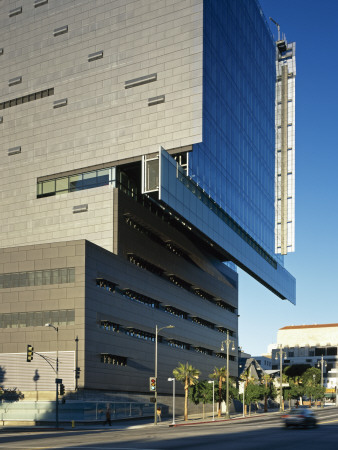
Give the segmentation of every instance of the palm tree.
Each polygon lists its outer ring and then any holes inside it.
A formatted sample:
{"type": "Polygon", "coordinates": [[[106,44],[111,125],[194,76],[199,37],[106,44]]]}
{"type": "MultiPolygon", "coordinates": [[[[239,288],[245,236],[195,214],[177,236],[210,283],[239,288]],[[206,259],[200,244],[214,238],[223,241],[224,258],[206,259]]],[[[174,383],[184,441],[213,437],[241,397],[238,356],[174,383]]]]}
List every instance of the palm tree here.
{"type": "Polygon", "coordinates": [[[264,382],[265,386],[264,395],[264,412],[267,412],[268,410],[267,404],[268,394],[268,383],[270,386],[271,380],[272,382],[272,377],[268,374],[264,374],[263,377],[264,382]]]}
{"type": "Polygon", "coordinates": [[[184,420],[187,421],[188,419],[188,391],[189,387],[197,383],[200,374],[199,370],[195,368],[187,362],[186,364],[179,363],[179,366],[173,370],[173,374],[176,380],[181,381],[184,385],[185,394],[184,415],[184,420]]]}
{"type": "Polygon", "coordinates": [[[227,372],[226,367],[223,367],[219,368],[215,367],[213,373],[209,375],[211,378],[219,380],[218,381],[219,394],[218,403],[219,403],[218,408],[218,417],[221,417],[221,412],[222,392],[222,384],[225,380],[226,382],[227,372]]]}

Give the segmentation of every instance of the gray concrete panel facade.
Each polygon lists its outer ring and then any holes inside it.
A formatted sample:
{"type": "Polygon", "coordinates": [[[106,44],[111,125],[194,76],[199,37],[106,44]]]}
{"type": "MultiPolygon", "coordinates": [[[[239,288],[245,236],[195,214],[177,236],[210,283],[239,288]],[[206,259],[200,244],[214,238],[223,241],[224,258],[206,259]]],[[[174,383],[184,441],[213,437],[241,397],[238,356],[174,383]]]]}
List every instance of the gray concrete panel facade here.
{"type": "MultiPolygon", "coordinates": [[[[79,337],[78,363],[81,370],[79,388],[121,392],[137,392],[146,394],[149,389],[149,377],[154,375],[155,329],[156,325],[160,328],[170,324],[176,328],[162,330],[159,334],[158,354],[159,360],[159,393],[170,394],[171,386],[166,381],[179,362],[189,362],[201,370],[203,378],[207,378],[215,366],[225,366],[225,359],[220,350],[221,342],[226,336],[218,328],[235,329],[232,334],[237,349],[237,315],[183,289],[158,276],[143,269],[108,251],[83,240],[6,249],[1,249],[0,297],[1,301],[0,330],[0,365],[3,372],[10,374],[13,367],[26,366],[28,371],[37,370],[41,373],[40,389],[47,390],[49,372],[44,373],[44,367],[37,354],[30,363],[23,361],[27,344],[31,344],[37,353],[57,352],[56,331],[44,326],[45,320],[59,327],[58,348],[62,365],[64,351],[73,354],[63,361],[68,371],[63,377],[68,380],[67,389],[74,390],[74,365],[69,365],[68,360],[76,357],[75,337],[79,337]],[[60,268],[74,268],[74,276],[71,280],[64,278],[55,284],[46,284],[46,279],[41,275],[60,268]],[[27,277],[31,285],[21,286],[23,273],[35,274],[35,278],[27,277]],[[60,319],[64,310],[75,310],[69,321],[60,319]],[[141,296],[152,299],[159,304],[155,308],[142,301],[141,296]],[[195,317],[213,324],[213,329],[194,321],[195,317]],[[102,355],[114,355],[117,361],[105,362],[102,355]],[[109,289],[97,280],[106,280],[115,288],[109,289]],[[178,317],[177,310],[186,312],[186,317],[178,317]],[[132,298],[130,292],[137,294],[140,298],[132,298]]],[[[25,370],[20,378],[15,378],[19,388],[34,390],[35,386],[28,383],[25,370]]],[[[236,352],[231,352],[230,371],[234,377],[237,373],[236,352]]],[[[4,384],[10,386],[10,377],[4,384]]],[[[54,283],[55,279],[49,279],[50,283],[54,283]]]]}
{"type": "Polygon", "coordinates": [[[155,151],[161,144],[169,149],[200,142],[202,138],[202,0],[176,1],[95,1],[87,0],[49,1],[35,8],[33,0],[22,6],[22,14],[9,16],[15,2],[4,0],[0,6],[0,40],[3,51],[1,55],[0,103],[10,103],[1,113],[3,119],[0,125],[1,147],[4,157],[1,166],[1,226],[0,247],[70,240],[81,236],[112,251],[113,207],[111,191],[107,186],[90,191],[79,192],[43,199],[36,199],[37,178],[43,176],[137,156],[155,151]],[[72,207],[88,203],[88,211],[74,215],[72,207]],[[40,94],[33,100],[32,95],[52,88],[54,93],[44,97],[40,94]],[[148,100],[163,95],[165,103],[154,104],[148,100]],[[21,153],[7,155],[8,149],[21,147],[21,153]],[[9,80],[21,77],[20,83],[10,84],[9,80]],[[103,57],[93,58],[98,53],[103,57]]]}

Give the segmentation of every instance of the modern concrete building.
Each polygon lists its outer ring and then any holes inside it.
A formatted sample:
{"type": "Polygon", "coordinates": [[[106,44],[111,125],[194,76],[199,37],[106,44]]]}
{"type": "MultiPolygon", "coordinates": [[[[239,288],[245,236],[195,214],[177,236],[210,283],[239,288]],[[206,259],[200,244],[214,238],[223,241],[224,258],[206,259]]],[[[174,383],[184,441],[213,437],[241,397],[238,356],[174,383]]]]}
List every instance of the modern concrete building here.
{"type": "MultiPolygon", "coordinates": [[[[160,328],[158,390],[164,394],[172,392],[167,379],[178,362],[191,362],[207,378],[215,366],[225,366],[225,355],[220,349],[227,332],[238,347],[238,280],[236,264],[281,298],[295,303],[295,280],[284,267],[283,256],[275,254],[275,44],[257,1],[170,0],[95,0],[30,0],[25,2],[2,0],[0,7],[0,128],[3,157],[1,166],[0,269],[0,364],[3,374],[1,383],[27,390],[48,390],[53,373],[45,358],[53,364],[58,349],[62,376],[68,389],[99,389],[130,394],[149,392],[149,377],[154,375],[155,327],[160,328]],[[26,344],[32,344],[36,353],[30,365],[26,361],[26,344]],[[46,322],[58,327],[58,332],[44,326],[46,322]],[[80,379],[75,379],[75,367],[80,367],[80,379]],[[25,377],[19,369],[25,363],[25,377]]],[[[237,376],[237,350],[229,354],[231,375],[237,376]]]]}
{"type": "Polygon", "coordinates": [[[273,369],[279,369],[279,352],[278,348],[282,348],[284,353],[283,364],[287,365],[304,364],[318,367],[322,370],[322,356],[323,358],[323,371],[324,385],[328,388],[333,388],[337,385],[338,349],[338,323],[331,324],[296,325],[290,326],[286,326],[278,330],[277,339],[277,343],[272,350],[271,356],[273,369]],[[276,360],[277,351],[278,355],[276,360]]]}

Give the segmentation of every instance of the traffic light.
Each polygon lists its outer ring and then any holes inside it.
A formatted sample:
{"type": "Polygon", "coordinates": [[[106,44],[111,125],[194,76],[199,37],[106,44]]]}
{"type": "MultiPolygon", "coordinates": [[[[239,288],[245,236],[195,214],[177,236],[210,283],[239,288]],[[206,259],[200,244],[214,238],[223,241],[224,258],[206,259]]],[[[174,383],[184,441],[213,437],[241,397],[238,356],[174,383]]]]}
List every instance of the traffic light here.
{"type": "Polygon", "coordinates": [[[34,348],[30,345],[27,345],[27,362],[31,362],[33,359],[34,348]]]}
{"type": "Polygon", "coordinates": [[[156,378],[154,377],[150,377],[149,380],[149,387],[150,391],[156,391],[156,378]]]}
{"type": "Polygon", "coordinates": [[[75,378],[78,379],[80,378],[80,370],[82,370],[78,367],[76,367],[75,372],[75,378]]]}
{"type": "Polygon", "coordinates": [[[65,388],[64,384],[60,384],[60,396],[63,396],[65,393],[65,388]]]}

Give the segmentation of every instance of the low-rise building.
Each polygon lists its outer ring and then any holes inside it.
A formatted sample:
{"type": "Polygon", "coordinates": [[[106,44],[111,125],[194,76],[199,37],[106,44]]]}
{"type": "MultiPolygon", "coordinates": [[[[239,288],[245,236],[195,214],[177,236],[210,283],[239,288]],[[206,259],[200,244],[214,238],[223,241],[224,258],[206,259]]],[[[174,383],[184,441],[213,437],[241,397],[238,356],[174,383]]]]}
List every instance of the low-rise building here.
{"type": "Polygon", "coordinates": [[[278,330],[277,339],[277,343],[271,349],[271,353],[272,369],[279,369],[279,352],[281,347],[284,353],[283,360],[283,365],[307,364],[311,366],[319,367],[323,366],[323,372],[324,386],[330,389],[334,389],[337,385],[337,379],[338,373],[337,369],[338,363],[338,323],[330,324],[297,325],[286,326],[278,330]]]}

